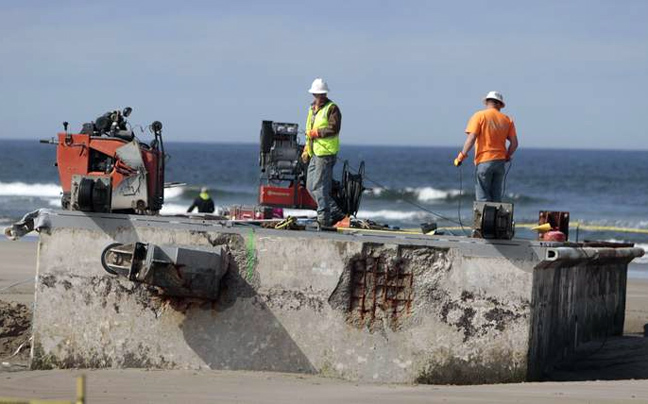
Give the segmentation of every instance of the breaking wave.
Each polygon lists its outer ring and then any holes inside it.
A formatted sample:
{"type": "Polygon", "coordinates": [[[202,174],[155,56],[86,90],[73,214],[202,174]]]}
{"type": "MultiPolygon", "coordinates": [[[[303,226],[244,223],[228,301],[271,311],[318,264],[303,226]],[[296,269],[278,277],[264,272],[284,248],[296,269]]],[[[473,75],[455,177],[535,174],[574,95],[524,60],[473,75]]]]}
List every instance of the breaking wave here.
{"type": "MultiPolygon", "coordinates": [[[[0,196],[29,197],[37,197],[45,199],[53,206],[60,206],[58,199],[62,193],[62,189],[60,185],[53,183],[38,183],[10,182],[8,183],[0,182],[0,196]]],[[[181,187],[165,188],[165,199],[176,199],[184,197],[195,197],[201,187],[181,187]]],[[[228,194],[226,193],[235,194],[234,192],[216,189],[210,192],[216,195],[228,194]]]]}
{"type": "MultiPolygon", "coordinates": [[[[169,188],[165,189],[165,198],[171,199],[180,198],[191,200],[197,196],[200,191],[201,187],[192,185],[190,186],[184,186],[169,188]]],[[[218,199],[219,197],[234,196],[248,196],[252,195],[256,196],[258,191],[253,186],[248,189],[232,189],[213,187],[215,188],[209,187],[209,193],[214,199],[218,199]]]]}
{"type": "MultiPolygon", "coordinates": [[[[423,203],[451,203],[460,199],[463,201],[472,201],[476,198],[471,186],[470,190],[463,189],[463,192],[457,189],[450,189],[444,190],[431,187],[408,187],[400,189],[383,188],[377,187],[368,189],[364,195],[369,199],[391,201],[408,200],[423,203]]],[[[513,193],[508,193],[506,199],[517,202],[535,202],[542,201],[542,198],[513,193]]]]}
{"type": "Polygon", "coordinates": [[[360,210],[357,215],[358,218],[363,219],[370,219],[372,220],[377,219],[394,220],[407,221],[411,221],[425,218],[431,216],[427,212],[421,211],[408,211],[386,210],[378,210],[372,211],[364,210],[360,210]]]}
{"type": "Polygon", "coordinates": [[[372,188],[367,191],[366,195],[368,198],[382,200],[401,200],[405,199],[414,200],[421,202],[428,202],[449,200],[459,195],[459,190],[442,190],[431,187],[420,187],[416,188],[408,187],[401,189],[379,188],[372,188]]]}
{"type": "Polygon", "coordinates": [[[643,257],[637,258],[634,259],[633,262],[639,264],[648,264],[648,244],[639,243],[635,243],[635,247],[641,248],[645,251],[645,255],[643,257]]]}
{"type": "Polygon", "coordinates": [[[187,209],[189,206],[188,205],[184,205],[171,203],[165,203],[162,207],[160,214],[165,215],[171,215],[182,214],[186,213],[187,209]]]}
{"type": "MultiPolygon", "coordinates": [[[[634,246],[638,248],[642,248],[645,252],[645,254],[643,257],[635,258],[632,262],[636,264],[648,264],[648,244],[644,243],[638,243],[634,242],[634,246]]],[[[614,242],[628,242],[628,241],[612,238],[605,241],[614,242]]]]}
{"type": "Polygon", "coordinates": [[[63,191],[60,185],[51,183],[38,183],[30,184],[22,182],[14,182],[6,183],[0,182],[0,196],[18,196],[41,197],[45,198],[50,197],[59,197],[63,191]]]}

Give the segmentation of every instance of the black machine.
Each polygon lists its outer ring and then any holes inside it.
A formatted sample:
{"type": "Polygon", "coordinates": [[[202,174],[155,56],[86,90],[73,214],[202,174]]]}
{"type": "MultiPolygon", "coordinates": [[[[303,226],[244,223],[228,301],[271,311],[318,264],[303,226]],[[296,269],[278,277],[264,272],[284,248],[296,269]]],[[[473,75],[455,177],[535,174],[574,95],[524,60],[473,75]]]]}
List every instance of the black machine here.
{"type": "Polygon", "coordinates": [[[473,208],[474,218],[473,226],[474,232],[473,236],[478,238],[491,239],[512,239],[515,232],[515,226],[513,218],[513,204],[508,203],[490,202],[474,202],[473,208]]]}
{"type": "MultiPolygon", "coordinates": [[[[307,165],[301,161],[301,156],[304,146],[298,143],[299,128],[298,124],[263,121],[260,136],[260,157],[259,161],[261,170],[259,193],[259,204],[266,206],[302,209],[316,209],[317,205],[306,189],[307,165]]],[[[364,162],[361,163],[357,173],[352,173],[346,160],[343,166],[341,181],[333,181],[332,197],[339,209],[344,215],[355,216],[358,211],[363,191],[364,162]]],[[[333,219],[341,220],[342,217],[333,219]]]]}

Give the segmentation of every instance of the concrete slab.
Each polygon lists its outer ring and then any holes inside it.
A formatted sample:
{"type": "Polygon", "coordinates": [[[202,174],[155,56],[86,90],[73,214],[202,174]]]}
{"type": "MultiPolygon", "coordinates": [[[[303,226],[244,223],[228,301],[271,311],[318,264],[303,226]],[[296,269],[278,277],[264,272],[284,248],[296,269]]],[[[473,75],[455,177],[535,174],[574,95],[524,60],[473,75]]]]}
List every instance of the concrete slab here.
{"type": "Polygon", "coordinates": [[[609,334],[622,333],[627,263],[643,249],[587,249],[522,240],[500,241],[406,235],[313,233],[237,227],[196,219],[56,212],[50,216],[51,228],[40,235],[37,284],[34,317],[33,368],[80,367],[149,367],[195,369],[258,370],[311,373],[362,381],[444,383],[463,384],[538,380],[547,368],[573,351],[578,344],[609,334]],[[111,276],[102,269],[99,257],[105,246],[115,242],[130,243],[137,241],[161,245],[226,246],[232,254],[231,266],[221,282],[220,297],[214,302],[161,296],[155,288],[111,276]]]}

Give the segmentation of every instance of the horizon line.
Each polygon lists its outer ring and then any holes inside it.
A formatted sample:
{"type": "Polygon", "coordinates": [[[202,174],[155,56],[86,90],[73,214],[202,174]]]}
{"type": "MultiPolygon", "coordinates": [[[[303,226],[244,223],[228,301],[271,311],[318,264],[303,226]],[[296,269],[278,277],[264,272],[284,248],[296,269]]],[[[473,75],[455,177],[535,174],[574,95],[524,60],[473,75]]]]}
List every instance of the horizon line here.
{"type": "MultiPolygon", "coordinates": [[[[517,150],[554,150],[599,151],[616,151],[639,152],[647,152],[648,148],[636,149],[638,148],[615,148],[593,147],[589,148],[567,147],[533,146],[528,147],[521,147],[517,150]]],[[[430,148],[459,148],[463,145],[458,144],[457,146],[422,144],[372,144],[350,143],[345,143],[340,146],[365,147],[375,147],[386,148],[390,147],[407,148],[419,148],[423,147],[430,148]]],[[[195,141],[173,140],[165,140],[165,143],[189,144],[242,145],[258,145],[258,142],[232,141],[217,141],[199,140],[195,141]]],[[[41,138],[0,138],[0,141],[24,141],[26,142],[37,141],[41,138]]]]}

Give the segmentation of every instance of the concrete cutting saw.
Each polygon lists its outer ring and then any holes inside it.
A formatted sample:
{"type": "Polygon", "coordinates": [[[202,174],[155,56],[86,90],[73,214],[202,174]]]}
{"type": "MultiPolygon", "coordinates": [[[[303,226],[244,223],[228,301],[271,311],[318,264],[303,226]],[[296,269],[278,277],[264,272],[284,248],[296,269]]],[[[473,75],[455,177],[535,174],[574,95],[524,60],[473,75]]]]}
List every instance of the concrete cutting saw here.
{"type": "Polygon", "coordinates": [[[132,113],[132,108],[128,107],[122,110],[109,111],[92,122],[83,124],[79,133],[68,133],[68,122],[63,122],[64,132],[59,133],[57,138],[40,142],[57,145],[57,154],[56,163],[63,192],[61,203],[63,209],[93,212],[112,212],[146,214],[157,214],[164,204],[164,181],[165,157],[162,136],[162,122],[156,121],[147,127],[154,138],[149,144],[138,140],[126,119],[132,113]]]}

